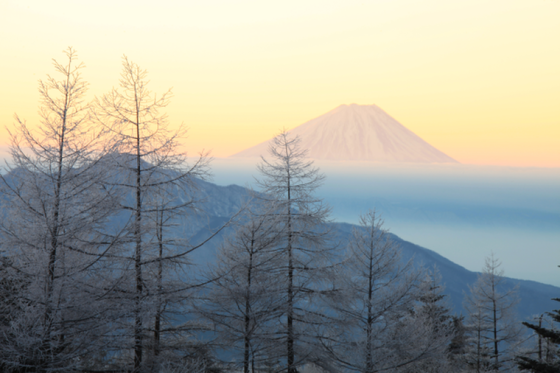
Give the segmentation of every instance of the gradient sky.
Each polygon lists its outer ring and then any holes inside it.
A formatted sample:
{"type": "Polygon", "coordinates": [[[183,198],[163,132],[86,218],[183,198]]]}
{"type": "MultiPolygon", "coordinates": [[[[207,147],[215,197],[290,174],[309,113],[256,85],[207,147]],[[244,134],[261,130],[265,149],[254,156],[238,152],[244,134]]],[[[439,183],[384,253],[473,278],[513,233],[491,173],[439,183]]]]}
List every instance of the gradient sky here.
{"type": "Polygon", "coordinates": [[[173,86],[174,98],[167,110],[172,123],[185,123],[190,129],[186,147],[193,152],[210,148],[216,157],[224,157],[270,138],[282,127],[290,129],[345,103],[377,104],[405,126],[439,149],[463,163],[518,166],[560,167],[560,0],[301,0],[267,1],[257,0],[153,1],[1,0],[0,8],[0,146],[8,143],[5,126],[12,126],[14,113],[36,124],[38,103],[37,81],[53,71],[51,59],[64,60],[63,49],[72,45],[87,66],[83,76],[90,82],[90,96],[101,95],[117,84],[123,54],[149,71],[152,91],[160,93],[173,86]]]}

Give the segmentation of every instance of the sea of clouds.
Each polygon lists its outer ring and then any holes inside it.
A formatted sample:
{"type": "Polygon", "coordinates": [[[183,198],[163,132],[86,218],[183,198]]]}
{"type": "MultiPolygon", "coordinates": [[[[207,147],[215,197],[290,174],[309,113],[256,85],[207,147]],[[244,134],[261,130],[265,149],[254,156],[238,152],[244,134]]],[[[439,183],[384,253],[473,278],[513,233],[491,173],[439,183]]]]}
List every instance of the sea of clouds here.
{"type": "MultiPolygon", "coordinates": [[[[326,177],[324,184],[316,191],[332,208],[332,220],[357,224],[360,214],[374,208],[384,217],[386,229],[406,240],[433,250],[472,271],[478,271],[483,267],[485,257],[493,252],[503,263],[503,269],[508,277],[532,280],[560,286],[560,168],[527,168],[465,165],[401,164],[386,164],[363,162],[314,162],[326,177]]],[[[256,167],[258,160],[217,158],[212,161],[213,182],[219,185],[235,184],[247,187],[258,188],[254,179],[259,177],[256,167]]],[[[8,147],[0,147],[0,163],[8,159],[8,147]]]]}
{"type": "MultiPolygon", "coordinates": [[[[465,165],[401,164],[384,164],[364,162],[314,162],[326,176],[324,185],[316,191],[332,208],[332,219],[356,224],[360,214],[373,207],[384,216],[386,228],[404,239],[433,250],[470,270],[479,271],[483,266],[485,257],[493,253],[502,261],[505,274],[509,277],[533,280],[560,286],[560,182],[560,168],[527,168],[465,165]]],[[[256,188],[255,179],[258,175],[256,160],[215,159],[212,164],[214,182],[220,185],[236,184],[256,188]]]]}

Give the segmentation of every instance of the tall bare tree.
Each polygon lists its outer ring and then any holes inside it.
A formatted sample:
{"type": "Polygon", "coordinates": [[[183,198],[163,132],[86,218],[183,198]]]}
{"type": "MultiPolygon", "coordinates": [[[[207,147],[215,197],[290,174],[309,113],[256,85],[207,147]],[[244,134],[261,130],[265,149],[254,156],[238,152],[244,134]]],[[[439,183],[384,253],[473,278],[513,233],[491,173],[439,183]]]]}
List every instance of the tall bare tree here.
{"type": "Polygon", "coordinates": [[[11,131],[11,161],[7,164],[8,174],[0,175],[1,193],[0,245],[6,258],[5,273],[17,290],[16,296],[11,298],[14,312],[9,317],[11,322],[4,326],[0,357],[6,366],[39,372],[64,370],[79,366],[80,358],[95,348],[102,332],[104,308],[103,296],[94,285],[104,283],[107,274],[103,265],[105,256],[112,248],[110,236],[105,233],[110,216],[114,213],[115,198],[111,188],[104,187],[104,181],[109,177],[105,163],[107,150],[102,142],[104,134],[91,123],[84,96],[88,87],[81,77],[82,64],[77,62],[76,52],[69,47],[65,52],[67,59],[65,63],[53,62],[60,79],[49,76],[38,84],[41,97],[41,121],[37,127],[29,126],[17,116],[15,128],[11,131]]]}
{"type": "MultiPolygon", "coordinates": [[[[148,278],[146,274],[147,268],[155,263],[162,269],[164,259],[162,255],[156,254],[155,258],[150,254],[155,248],[162,249],[163,224],[169,214],[176,214],[179,210],[192,207],[195,199],[192,192],[195,185],[194,179],[208,177],[208,166],[210,159],[207,153],[201,153],[194,163],[189,165],[185,154],[179,151],[180,145],[179,141],[186,135],[186,128],[182,125],[175,130],[170,128],[167,116],[160,112],[168,105],[171,95],[170,90],[158,97],[148,90],[147,72],[124,57],[119,89],[115,89],[96,101],[95,115],[98,122],[102,124],[112,133],[113,142],[117,147],[118,151],[113,160],[122,177],[117,183],[129,198],[123,199],[122,208],[130,213],[130,240],[133,248],[129,257],[133,267],[134,288],[127,291],[132,295],[134,371],[141,371],[147,327],[146,318],[150,311],[155,320],[157,330],[159,313],[153,314],[153,301],[146,289],[148,278]],[[178,191],[182,191],[185,200],[178,200],[177,195],[178,191]],[[150,242],[154,236],[158,236],[155,247],[150,242]],[[147,217],[151,214],[157,217],[150,222],[147,217]]],[[[187,251],[168,255],[167,260],[176,259],[186,255],[187,251]]],[[[157,344],[160,333],[156,330],[154,336],[157,344]]]]}
{"type": "Polygon", "coordinates": [[[520,334],[520,326],[515,316],[515,308],[518,302],[517,288],[504,288],[503,272],[500,268],[501,263],[493,254],[487,258],[482,272],[475,283],[469,287],[470,293],[466,295],[464,304],[468,313],[467,320],[474,346],[475,356],[470,356],[471,364],[475,367],[477,372],[486,370],[498,371],[511,369],[513,362],[516,343],[520,334]]]}
{"type": "MultiPolygon", "coordinates": [[[[285,276],[281,273],[283,255],[278,245],[281,237],[273,211],[258,211],[250,214],[246,223],[236,229],[233,235],[227,239],[218,254],[209,276],[211,281],[210,290],[200,310],[202,315],[214,323],[217,336],[218,346],[228,351],[228,355],[236,365],[242,366],[245,373],[261,368],[266,364],[274,364],[275,354],[270,353],[271,341],[271,324],[283,309],[284,303],[285,276]]],[[[254,210],[259,210],[254,206],[254,210]]]]}
{"type": "Polygon", "coordinates": [[[435,327],[435,320],[426,312],[412,312],[423,293],[422,284],[423,272],[414,268],[411,261],[403,262],[397,245],[391,239],[387,231],[382,228],[383,222],[373,210],[360,217],[360,227],[354,230],[349,245],[349,257],[333,280],[333,291],[329,293],[328,304],[334,313],[332,322],[325,330],[322,337],[322,343],[331,359],[338,365],[348,370],[369,373],[383,371],[396,371],[400,368],[412,364],[440,353],[444,349],[449,338],[435,327]]]}
{"type": "Polygon", "coordinates": [[[421,372],[430,373],[449,373],[462,371],[462,367],[458,367],[454,363],[451,348],[452,341],[458,334],[456,323],[457,319],[450,314],[450,309],[441,280],[441,276],[436,266],[429,270],[420,284],[420,293],[412,312],[412,319],[423,324],[424,335],[418,341],[413,341],[412,345],[416,347],[409,356],[413,357],[419,350],[423,352],[412,363],[404,365],[398,372],[407,373],[421,372]],[[428,346],[424,345],[424,341],[428,341],[428,346]]]}
{"type": "Polygon", "coordinates": [[[314,338],[308,335],[309,328],[315,315],[312,311],[313,297],[319,293],[321,276],[325,274],[329,263],[333,260],[332,251],[328,243],[329,235],[324,226],[329,214],[329,209],[323,204],[322,200],[314,195],[315,190],[322,184],[324,177],[307,157],[307,150],[301,148],[299,138],[290,136],[287,132],[283,131],[272,140],[268,157],[263,157],[259,167],[261,178],[257,181],[263,192],[275,207],[273,213],[277,216],[278,228],[282,233],[280,244],[283,252],[282,270],[286,279],[285,302],[279,327],[278,344],[284,344],[284,352],[278,352],[285,360],[287,373],[296,373],[298,367],[311,357],[314,338]]]}

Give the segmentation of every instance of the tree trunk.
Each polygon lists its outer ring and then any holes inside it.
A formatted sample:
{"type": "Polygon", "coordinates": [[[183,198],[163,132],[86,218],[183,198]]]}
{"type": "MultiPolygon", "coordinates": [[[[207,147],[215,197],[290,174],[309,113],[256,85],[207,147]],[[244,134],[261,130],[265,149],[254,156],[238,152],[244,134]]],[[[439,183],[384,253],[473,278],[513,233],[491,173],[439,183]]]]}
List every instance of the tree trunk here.
{"type": "Polygon", "coordinates": [[[372,341],[373,335],[372,337],[373,329],[372,331],[373,317],[372,303],[373,297],[373,276],[374,272],[373,263],[373,257],[375,248],[373,244],[374,240],[374,235],[375,231],[372,225],[372,228],[370,234],[371,243],[370,247],[369,264],[368,294],[367,317],[366,342],[366,366],[365,373],[372,373],[373,371],[372,341]]]}
{"type": "MultiPolygon", "coordinates": [[[[141,221],[142,217],[141,208],[142,210],[141,179],[141,162],[140,139],[140,129],[138,105],[137,104],[136,119],[136,151],[137,149],[136,159],[137,163],[136,168],[136,206],[135,229],[134,234],[136,243],[135,258],[136,292],[136,305],[135,316],[134,339],[134,372],[139,372],[142,361],[143,350],[142,341],[143,343],[142,332],[142,316],[141,303],[143,290],[142,267],[141,268],[142,250],[141,221]]],[[[135,97],[137,103],[139,98],[135,97]]]]}
{"type": "Polygon", "coordinates": [[[162,294],[163,290],[163,228],[163,206],[161,211],[155,211],[158,215],[156,218],[156,225],[159,249],[159,254],[157,280],[157,287],[158,291],[155,320],[154,325],[154,345],[153,349],[154,353],[154,357],[158,358],[160,351],[161,323],[161,319],[163,308],[162,294]]]}
{"type": "MultiPolygon", "coordinates": [[[[52,342],[51,329],[53,323],[52,316],[52,307],[57,256],[58,246],[58,238],[60,231],[60,209],[61,197],[62,179],[65,144],[66,125],[69,102],[69,83],[70,75],[66,75],[64,106],[62,113],[62,119],[59,142],[55,191],[52,221],[50,229],[51,241],[51,245],[49,254],[48,269],[48,277],[46,283],[46,293],[44,319],[44,325],[46,329],[45,340],[42,342],[45,344],[43,353],[47,355],[53,354],[51,343],[52,342]]],[[[70,63],[67,70],[70,71],[70,63]]]]}
{"type": "MultiPolygon", "coordinates": [[[[494,347],[494,355],[495,365],[494,370],[497,371],[499,370],[498,344],[497,329],[497,308],[495,300],[493,302],[493,325],[494,347]]],[[[494,291],[494,287],[493,285],[493,289],[494,291]]]]}
{"type": "MultiPolygon", "coordinates": [[[[288,373],[297,373],[295,366],[294,340],[293,321],[293,277],[294,267],[293,263],[292,242],[291,200],[290,170],[288,164],[287,187],[288,209],[288,240],[287,244],[288,258],[288,296],[287,303],[288,301],[287,318],[287,369],[288,373]]],[[[286,150],[287,154],[288,156],[288,150],[286,150]]]]}
{"type": "Polygon", "coordinates": [[[294,344],[293,321],[293,262],[291,248],[289,243],[288,245],[289,247],[288,252],[289,256],[288,279],[289,279],[288,286],[288,299],[287,322],[287,355],[288,373],[297,373],[294,364],[295,360],[294,351],[294,344]]]}
{"type": "Polygon", "coordinates": [[[250,295],[250,290],[252,278],[252,267],[254,244],[254,239],[251,242],[250,248],[249,263],[247,271],[247,288],[246,292],[245,313],[244,338],[244,373],[249,373],[250,357],[250,324],[251,320],[250,315],[251,310],[250,303],[251,302],[250,295]]]}

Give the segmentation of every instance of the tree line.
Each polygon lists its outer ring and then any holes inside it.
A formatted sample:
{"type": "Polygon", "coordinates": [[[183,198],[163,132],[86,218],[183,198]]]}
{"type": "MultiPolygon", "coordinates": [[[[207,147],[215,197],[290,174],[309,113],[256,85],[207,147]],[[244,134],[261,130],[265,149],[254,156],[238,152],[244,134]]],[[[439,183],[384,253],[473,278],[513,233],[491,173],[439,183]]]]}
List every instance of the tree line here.
{"type": "Polygon", "coordinates": [[[199,181],[210,177],[210,154],[201,152],[193,161],[180,151],[180,143],[186,134],[184,126],[172,130],[164,111],[172,95],[169,91],[158,97],[148,90],[147,73],[125,57],[119,87],[89,102],[75,50],[68,48],[64,64],[53,61],[58,78],[50,77],[38,84],[41,99],[39,127],[31,127],[17,116],[11,135],[9,171],[0,177],[0,370],[8,372],[270,372],[473,372],[529,370],[541,372],[558,372],[558,335],[541,316],[538,325],[524,323],[538,334],[538,343],[528,341],[513,313],[517,302],[515,289],[503,289],[499,261],[492,256],[465,298],[466,316],[451,314],[437,269],[427,269],[404,260],[374,209],[364,214],[348,240],[341,240],[329,224],[329,209],[315,193],[325,176],[308,160],[297,139],[282,131],[271,143],[270,150],[258,166],[257,188],[243,209],[230,220],[195,242],[184,224],[204,226],[204,204],[199,181]],[[227,230],[214,261],[206,269],[196,268],[189,256],[227,230]]]}

